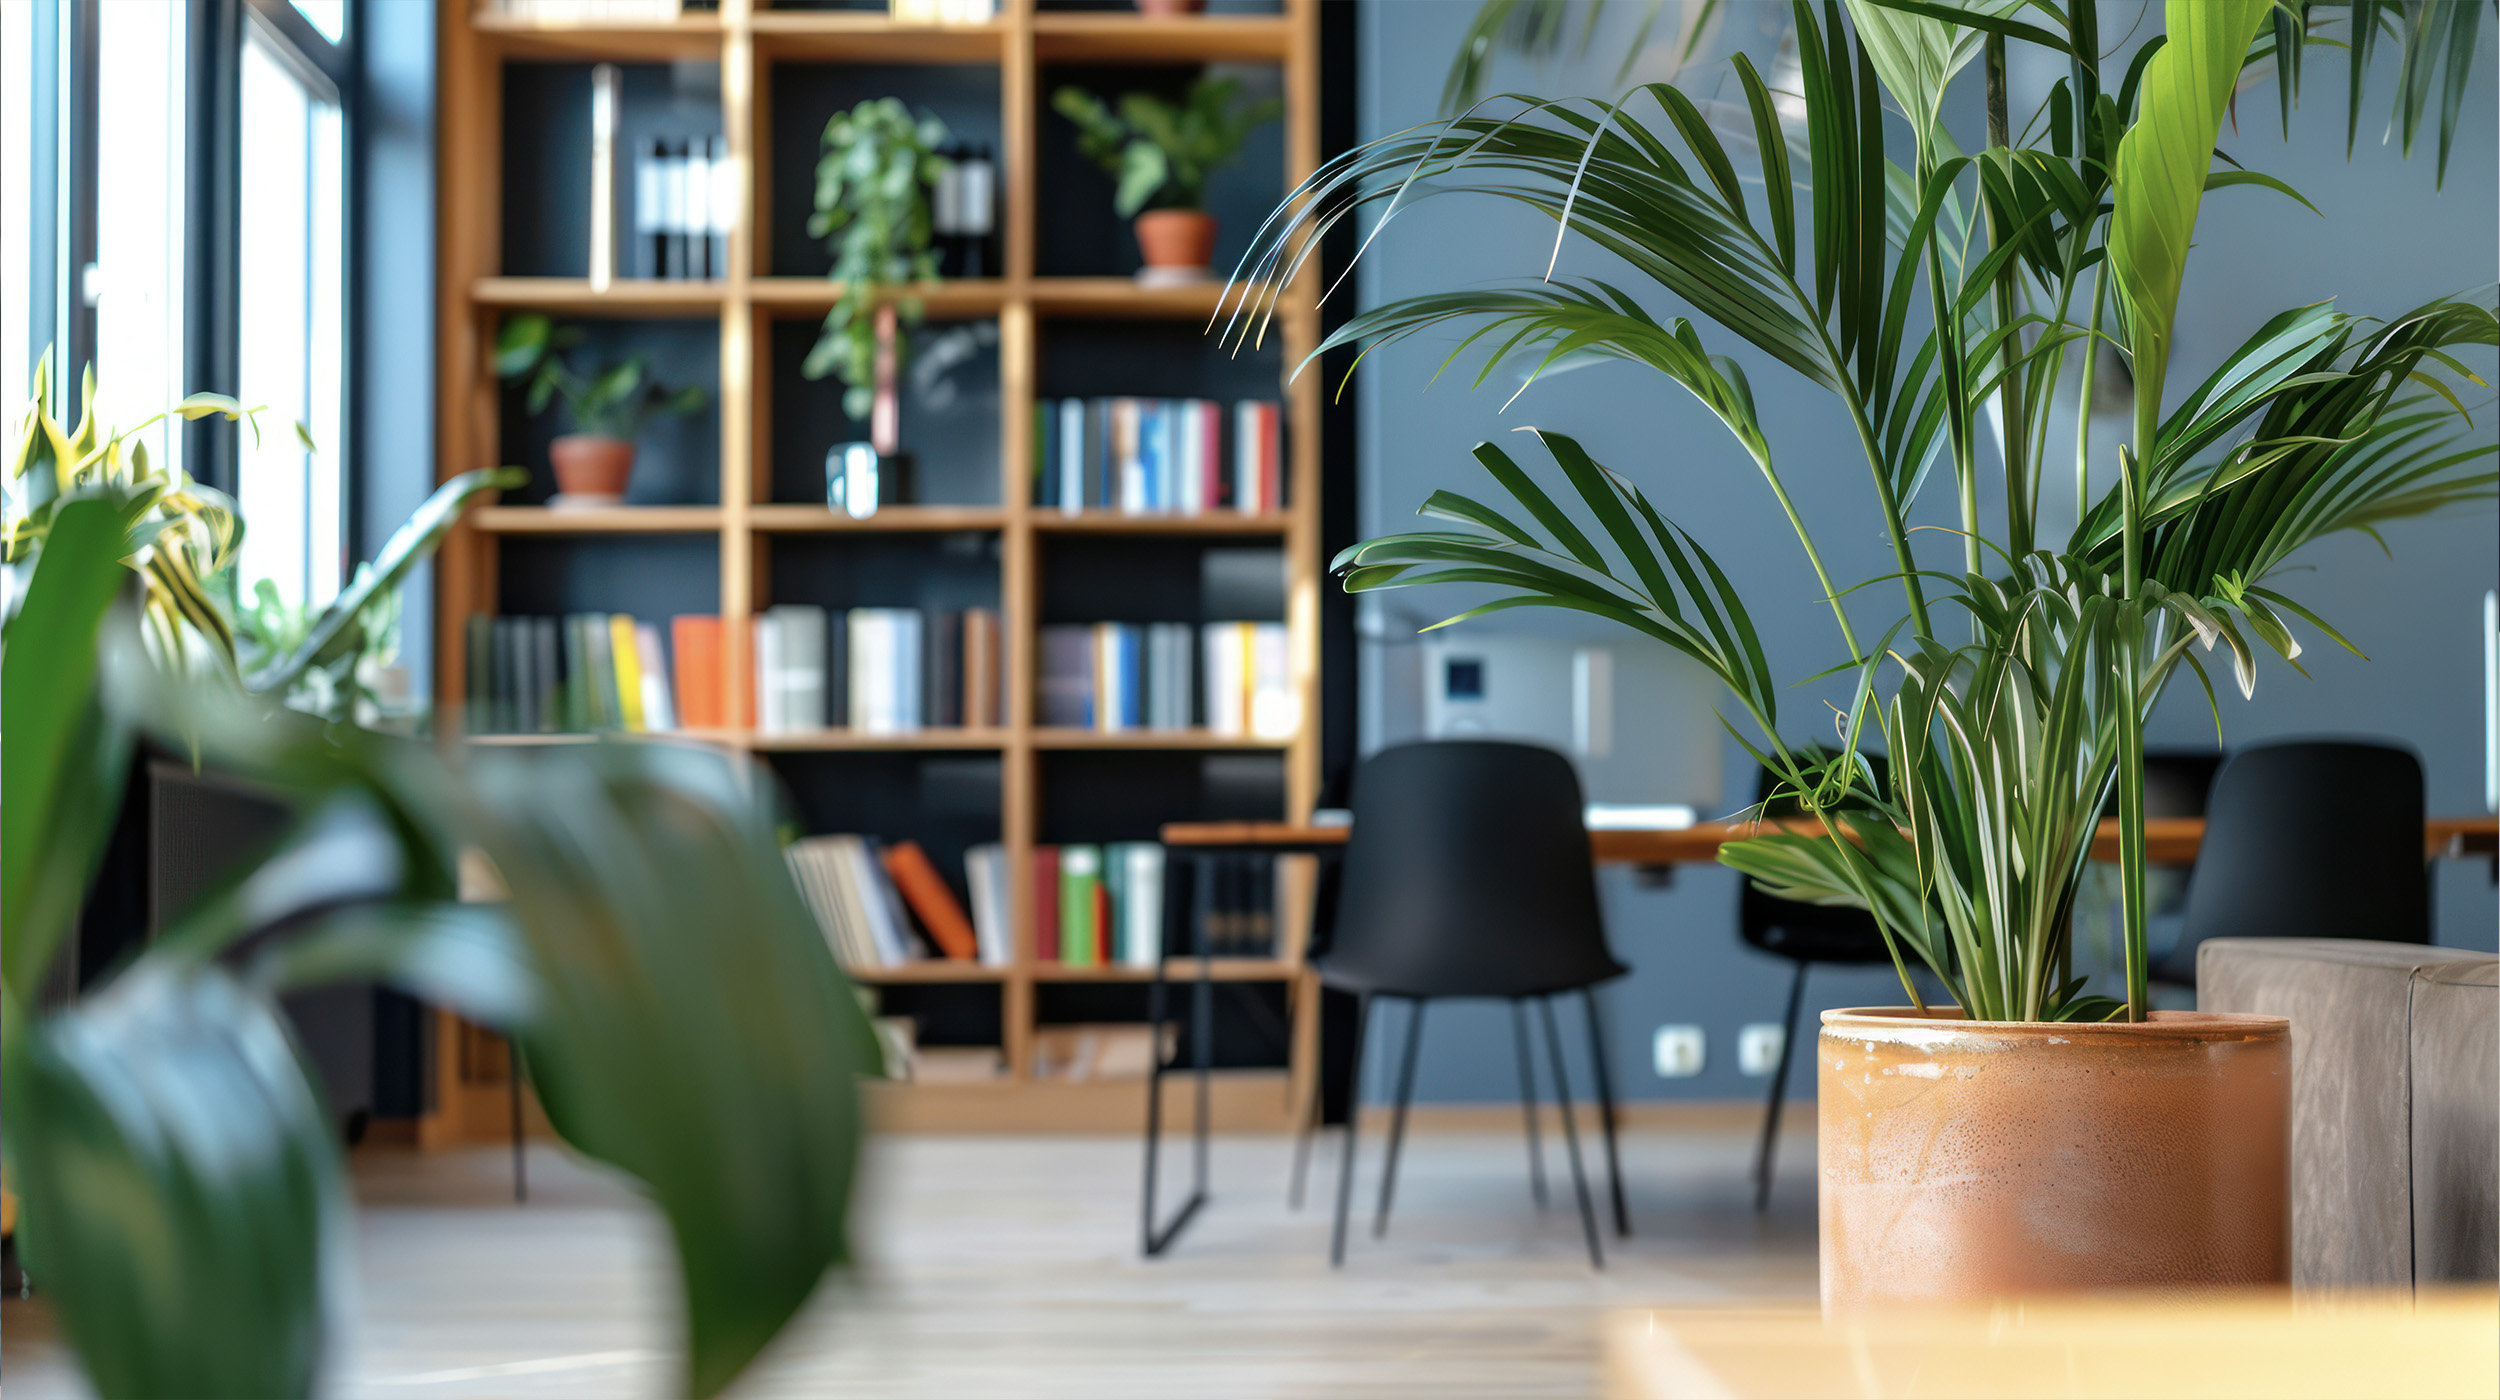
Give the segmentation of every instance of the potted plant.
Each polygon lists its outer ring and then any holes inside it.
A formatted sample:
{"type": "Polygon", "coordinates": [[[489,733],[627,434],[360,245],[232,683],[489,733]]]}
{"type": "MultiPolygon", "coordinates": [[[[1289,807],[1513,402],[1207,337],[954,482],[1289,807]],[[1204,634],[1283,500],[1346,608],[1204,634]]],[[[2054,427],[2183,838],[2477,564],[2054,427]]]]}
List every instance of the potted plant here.
{"type": "Polygon", "coordinates": [[[938,151],[950,140],[946,126],[932,115],[915,116],[898,99],[871,99],[831,118],[824,131],[809,233],[826,240],[834,260],[828,275],[839,291],[802,369],[810,380],[832,375],[845,384],[844,407],[849,417],[870,423],[870,445],[884,469],[876,474],[888,492],[908,474],[900,458],[898,377],[908,351],[898,326],[919,324],[925,307],[903,289],[939,279],[930,195],[951,165],[938,151]]]}
{"type": "Polygon", "coordinates": [[[1116,178],[1115,212],[1132,219],[1145,266],[1138,280],[1153,285],[1207,280],[1217,232],[1217,221],[1205,211],[1207,179],[1236,158],[1247,133],[1280,115],[1282,103],[1274,98],[1240,104],[1238,79],[1203,77],[1194,82],[1178,107],[1148,93],[1133,92],[1121,97],[1116,115],[1094,94],[1073,86],[1058,89],[1052,106],[1078,127],[1080,152],[1116,178]]]}
{"type": "MultiPolygon", "coordinates": [[[[332,1368],[353,1233],[342,1153],[277,1003],[281,995],[343,980],[389,983],[512,1036],[553,1125],[573,1148],[638,1180],[668,1220],[681,1267],[685,1392],[712,1396],[731,1384],[846,1254],[847,1202],[862,1126],[854,1079],[882,1062],[865,1018],[788,877],[762,791],[713,758],[660,746],[604,745],[531,757],[480,752],[453,766],[427,746],[291,712],[273,699],[351,633],[382,587],[441,536],[465,498],[513,477],[481,470],[446,484],[286,653],[236,679],[233,628],[192,574],[199,550],[240,536],[235,518],[173,501],[183,483],[149,468],[135,439],[86,420],[65,432],[39,400],[12,446],[11,561],[22,582],[0,632],[0,803],[9,815],[0,834],[0,1061],[8,1183],[22,1255],[97,1394],[309,1396],[332,1368]],[[254,783],[294,812],[288,832],[67,1004],[41,995],[114,833],[129,763],[142,737],[254,783]],[[496,904],[458,902],[455,868],[471,852],[493,867],[508,897],[496,904]]],[[[176,411],[251,420],[265,412],[203,394],[176,411]]]]}
{"type": "Polygon", "coordinates": [[[1295,191],[1246,258],[1231,312],[1239,335],[1257,331],[1291,262],[1340,219],[1453,191],[1518,200],[1607,251],[1697,319],[1654,312],[1629,283],[1553,280],[1419,296],[1361,312],[1322,345],[1377,344],[1453,325],[1536,373],[1598,356],[1654,367],[1718,417],[1792,529],[1832,625],[1847,693],[1830,750],[1792,738],[1752,615],[1714,560],[1634,484],[1558,433],[1535,434],[1564,484],[1553,493],[1501,445],[1474,450],[1509,502],[1436,492],[1421,509],[1445,527],[1367,541],[1336,559],[1349,591],[1455,582],[1494,590],[1452,621],[1518,606],[1560,607],[1613,619],[1711,668],[1755,733],[1744,741],[1807,819],[1727,845],[1721,858],[1777,895],[1872,911],[1911,1005],[1827,1013],[1820,1047],[1822,1268],[1826,1307],[2088,1285],[2181,1286],[2284,1281],[2288,1054],[2281,1020],[2153,1011],[2145,949],[2144,716],[2182,671],[2213,692],[2202,654],[2226,655],[2241,693],[2254,693],[2259,649],[2296,659],[2295,624],[2342,643],[2278,578],[2310,541],[2492,497],[2491,444],[2463,424],[2458,348],[2500,343],[2488,287],[2377,322],[2315,304],[2276,315],[2164,413],[2174,319],[2202,197],[2231,185],[2299,197],[2259,172],[2210,168],[2220,125],[2251,55],[2298,55],[2304,14],[2253,0],[2170,0],[2167,32],[2112,86],[2091,4],[2003,13],[1855,1],[1794,10],[1804,131],[1791,135],[1770,89],[1741,54],[1732,63],[1750,125],[1747,172],[1692,100],[1653,84],[1617,103],[1536,101],[1401,133],[1339,157],[1295,191]],[[1828,392],[1861,446],[1870,485],[1860,524],[1886,541],[1895,567],[1870,583],[1901,602],[1889,627],[1865,625],[1798,512],[1743,369],[1712,346],[1739,339],[1828,392]],[[2100,993],[2069,973],[2074,894],[2111,794],[2123,828],[2125,985],[2100,993]],[[2073,528],[2044,529],[2053,404],[2089,404],[2099,342],[2123,348],[2134,385],[2132,439],[2093,442],[2089,411],[2071,405],[2073,528]],[[2009,43],[2039,44],[2070,60],[2028,142],[2008,131],[2002,76],[2009,43]],[[1988,130],[1949,135],[1940,116],[1947,84],[1985,51],[1988,130]],[[1914,151],[1906,168],[1886,157],[1885,112],[1906,116],[1914,151]],[[1932,461],[1951,504],[1914,510],[1932,461]],[[1953,1006],[1928,1004],[1913,968],[1943,984],[1953,1006]],[[1886,750],[1888,777],[1856,759],[1861,746],[1886,750]],[[1992,417],[2004,447],[1982,462],[1992,417]],[[2096,455],[2117,480],[2093,489],[2096,455]]]}
{"type": "Polygon", "coordinates": [[[623,499],[631,475],[639,434],[653,416],[690,414],[700,409],[708,399],[702,387],[689,385],[672,392],[651,378],[642,359],[632,358],[605,366],[585,378],[570,367],[564,354],[583,340],[579,326],[555,326],[545,315],[526,313],[508,319],[497,338],[496,370],[505,380],[527,380],[526,408],[534,416],[543,412],[554,398],[562,398],[575,430],[552,440],[548,449],[559,492],[548,504],[559,509],[616,505],[623,499]]]}

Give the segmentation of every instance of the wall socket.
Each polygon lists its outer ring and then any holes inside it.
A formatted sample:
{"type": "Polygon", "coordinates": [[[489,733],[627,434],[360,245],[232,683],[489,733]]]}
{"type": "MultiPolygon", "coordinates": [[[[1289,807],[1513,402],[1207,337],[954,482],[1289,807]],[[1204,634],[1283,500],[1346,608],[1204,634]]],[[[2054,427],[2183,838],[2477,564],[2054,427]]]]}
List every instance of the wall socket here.
{"type": "Polygon", "coordinates": [[[1769,1077],[1777,1071],[1787,1028],[1777,1023],[1747,1023],[1740,1028],[1737,1039],[1737,1056],[1740,1073],[1750,1077],[1769,1077]]]}
{"type": "Polygon", "coordinates": [[[1706,1042],[1705,1033],[1700,1025],[1672,1024],[1659,1026],[1654,1037],[1653,1056],[1655,1072],[1661,1078],[1684,1078],[1698,1076],[1704,1067],[1706,1042]]]}

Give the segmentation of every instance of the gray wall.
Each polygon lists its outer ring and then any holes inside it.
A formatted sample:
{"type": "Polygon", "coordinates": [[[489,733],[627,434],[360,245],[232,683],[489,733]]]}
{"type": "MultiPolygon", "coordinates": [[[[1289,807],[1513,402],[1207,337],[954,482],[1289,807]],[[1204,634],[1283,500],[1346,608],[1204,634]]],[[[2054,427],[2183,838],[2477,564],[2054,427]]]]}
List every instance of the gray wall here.
{"type": "MultiPolygon", "coordinates": [[[[2234,188],[2208,200],[2199,235],[2206,253],[2190,261],[2172,399],[2274,312],[2334,295],[2344,311],[2382,315],[2495,280],[2494,40],[2486,32],[2443,191],[2435,191],[2429,150],[2409,164],[2375,140],[2392,94],[2393,62],[2375,76],[2358,152],[2344,161],[2341,51],[2322,51],[2288,145],[2281,137],[2271,85],[2252,90],[2223,146],[2238,161],[2287,180],[2327,214],[2322,219],[2275,195],[2234,188]]],[[[1712,417],[1659,374],[1625,365],[1590,368],[1537,385],[1503,410],[1516,379],[1469,390],[1472,367],[1430,381],[1452,338],[1418,340],[1371,356],[1360,379],[1360,513],[1365,534],[1405,528],[1430,490],[1490,487],[1466,449],[1530,423],[1568,432],[1633,480],[1717,555],[1750,602],[1777,674],[1804,677],[1842,658],[1809,570],[1757,474],[1712,417]]],[[[2311,638],[2307,677],[2270,662],[2253,701],[2223,700],[2229,742],[2332,731],[2393,737],[2423,755],[2433,813],[2477,812],[2482,802],[2481,598],[2500,572],[2491,513],[2389,528],[2387,554],[2362,537],[2314,547],[2290,588],[2372,655],[2366,663],[2311,638]]],[[[1613,941],[1635,973],[1602,992],[1619,1092],[1634,1098],[1728,1098],[1760,1094],[1765,1084],[1735,1071],[1738,1026],[1780,1017],[1790,966],[1741,947],[1734,934],[1735,875],[1717,867],[1685,867],[1667,890],[1637,889],[1626,871],[1601,876],[1613,941]],[[1710,1058],[1700,1077],[1663,1081],[1650,1070],[1651,1032],[1671,1021],[1706,1027],[1710,1058]]],[[[1782,471],[1837,579],[1853,582],[1889,570],[1889,556],[1866,522],[1867,472],[1847,422],[1827,395],[1724,333],[1702,328],[1710,347],[1744,363],[1782,471]]],[[[1491,201],[1442,199],[1405,214],[1371,249],[1359,282],[1363,301],[1537,274],[1551,247],[1551,224],[1491,201]]],[[[1367,140],[1432,118],[1448,58],[1476,5],[1455,0],[1363,0],[1360,101],[1367,140]]],[[[1412,630],[1471,601],[1455,591],[1378,594],[1363,599],[1365,749],[1413,736],[1419,723],[1412,630]]],[[[1428,1100],[1487,1100],[1514,1093],[1508,1030],[1495,1007],[1436,1010],[1427,1030],[1418,1093],[1428,1100]]],[[[1586,61],[1496,65],[1492,91],[1606,92],[1640,6],[1615,5],[1586,61]]],[[[2496,906],[2486,864],[2447,862],[2438,870],[2438,939],[2454,946],[2493,948],[2496,906]]],[[[1712,95],[1738,46],[1767,74],[1788,6],[1737,5],[1682,86],[1695,98],[1712,95]]],[[[1887,971],[1817,971],[1807,986],[1808,1008],[1899,1001],[1900,988],[1887,971]]],[[[2154,744],[2211,746],[2214,725],[2191,681],[2172,691],[2152,728],[2154,744]]],[[[1783,728],[1797,736],[1830,732],[1813,686],[1784,701],[1783,728]]],[[[1977,140],[1976,64],[1947,110],[1953,129],[1977,140]]],[[[1900,595],[1869,589],[1854,613],[1880,635],[1900,595]]],[[[1560,275],[1613,275],[1602,254],[1566,245],[1560,275]]],[[[1367,1092],[1382,1097],[1387,1036],[1375,1033],[1367,1059],[1367,1092]]],[[[1941,523],[1952,514],[1949,478],[1919,503],[1922,517],[1941,523]]],[[[1726,793],[1750,793],[1754,775],[1731,743],[1726,793]]],[[[2139,7],[2106,5],[2104,34],[2127,33],[2139,7]]],[[[2479,432],[2495,432],[2488,397],[2475,408],[2479,432]]],[[[1959,554],[1942,536],[1929,536],[1938,563],[1959,554]]],[[[1810,1062],[1791,1081],[1812,1093],[1810,1062]]]]}

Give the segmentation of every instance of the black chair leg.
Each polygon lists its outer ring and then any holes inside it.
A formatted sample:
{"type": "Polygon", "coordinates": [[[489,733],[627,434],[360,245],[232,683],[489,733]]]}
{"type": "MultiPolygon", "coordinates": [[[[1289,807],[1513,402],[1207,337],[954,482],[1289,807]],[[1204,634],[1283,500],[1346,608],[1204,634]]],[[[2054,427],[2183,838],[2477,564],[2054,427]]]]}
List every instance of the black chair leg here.
{"type": "Polygon", "coordinates": [[[1603,1260],[1595,1214],[1580,1153],[1573,1108],[1561,1040],[1550,999],[1540,999],[1538,1003],[1552,1064],[1568,1157],[1588,1250],[1593,1268],[1603,1269],[1603,1260]]]}
{"type": "Polygon", "coordinates": [[[1774,1172],[1776,1144],[1787,1079],[1796,1038],[1796,1022],[1810,963],[1800,960],[1797,965],[1783,1023],[1783,1039],[1777,1067],[1774,1072],[1768,1095],[1766,1114],[1754,1171],[1756,1190],[1754,1207],[1757,1213],[1767,1210],[1774,1172]]]}
{"type": "Polygon", "coordinates": [[[1581,993],[1586,1017],[1597,1089],[1609,1178],[1610,1197],[1616,1232],[1619,1237],[1628,1237],[1630,1232],[1618,1150],[1618,1113],[1597,1002],[1591,988],[1582,988],[1581,993]]]}
{"type": "Polygon", "coordinates": [[[1376,1238],[1384,1237],[1392,1202],[1413,1083],[1426,1002],[1418,997],[1410,1001],[1410,1012],[1396,1094],[1387,1153],[1380,1188],[1373,1231],[1376,1238]]]}
{"type": "Polygon", "coordinates": [[[1526,1009],[1520,1001],[1512,1000],[1511,1010],[1529,1164],[1530,1187],[1533,1202],[1540,1211],[1547,1207],[1548,1201],[1541,1146],[1541,1131],[1526,1009]]]}
{"type": "Polygon", "coordinates": [[[1354,1072],[1353,1087],[1348,1100],[1344,1145],[1331,1243],[1330,1262],[1332,1268],[1342,1266],[1350,1204],[1357,1159],[1361,1094],[1361,1062],[1362,1044],[1371,1004],[1369,993],[1359,998],[1350,1050],[1354,1072]]]}

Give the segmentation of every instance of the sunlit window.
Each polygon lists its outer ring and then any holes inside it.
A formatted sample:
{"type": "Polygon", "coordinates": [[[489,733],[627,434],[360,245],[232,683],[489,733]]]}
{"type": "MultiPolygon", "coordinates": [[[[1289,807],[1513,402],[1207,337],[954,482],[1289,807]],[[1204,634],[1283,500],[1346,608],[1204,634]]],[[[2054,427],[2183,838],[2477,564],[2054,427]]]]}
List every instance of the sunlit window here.
{"type": "Polygon", "coordinates": [[[248,523],[241,580],[248,591],[266,578],[290,601],[319,605],[334,596],[342,583],[345,541],[342,299],[343,124],[336,89],[254,14],[247,23],[241,62],[238,394],[246,404],[266,404],[307,426],[319,450],[310,453],[287,431],[244,436],[239,449],[239,500],[248,523]]]}
{"type": "MultiPolygon", "coordinates": [[[[0,201],[23,210],[32,202],[35,176],[31,129],[36,115],[34,72],[34,5],[0,2],[0,201]]],[[[33,232],[29,216],[0,217],[0,441],[14,431],[16,414],[29,387],[36,344],[42,338],[35,324],[33,232]]]]}
{"type": "Polygon", "coordinates": [[[292,0],[293,7],[327,39],[334,45],[344,40],[348,20],[346,0],[292,0]]]}
{"type": "MultiPolygon", "coordinates": [[[[102,420],[124,428],[180,400],[186,390],[184,299],[186,200],[185,6],[108,3],[97,8],[97,271],[82,292],[92,296],[96,312],[96,364],[102,420]]],[[[162,464],[181,465],[182,432],[170,421],[148,431],[143,438],[151,457],[162,464]]]]}

